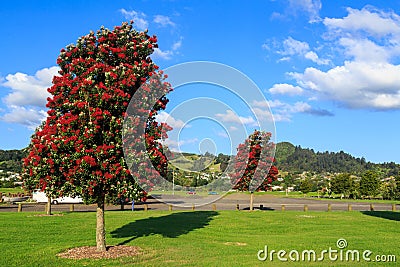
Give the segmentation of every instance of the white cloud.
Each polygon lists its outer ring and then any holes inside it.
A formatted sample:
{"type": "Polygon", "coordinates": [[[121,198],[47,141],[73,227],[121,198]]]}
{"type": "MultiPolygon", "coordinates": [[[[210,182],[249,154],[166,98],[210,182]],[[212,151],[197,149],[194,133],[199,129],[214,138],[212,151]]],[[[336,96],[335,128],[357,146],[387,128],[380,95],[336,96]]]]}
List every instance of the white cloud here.
{"type": "Polygon", "coordinates": [[[370,64],[366,62],[346,61],[343,66],[339,66],[331,69],[325,72],[314,68],[308,68],[302,73],[291,74],[301,85],[317,92],[321,97],[338,101],[351,108],[395,109],[400,109],[400,66],[388,63],[370,64]]]}
{"type": "Polygon", "coordinates": [[[375,37],[382,37],[388,35],[400,35],[400,17],[393,12],[384,12],[377,9],[371,6],[367,6],[360,10],[349,8],[347,8],[348,15],[343,18],[326,18],[322,21],[326,26],[332,30],[344,31],[348,32],[357,33],[360,31],[366,32],[368,34],[375,37]]]}
{"type": "MultiPolygon", "coordinates": [[[[284,13],[283,14],[275,11],[271,14],[270,19],[274,20],[275,19],[283,20],[285,19],[290,15],[294,15],[296,16],[300,14],[300,15],[308,18],[309,23],[313,23],[318,22],[321,20],[319,16],[319,13],[322,7],[321,0],[287,0],[286,9],[284,13]]],[[[270,0],[273,1],[275,0],[270,0]]]]}
{"type": "Polygon", "coordinates": [[[170,26],[174,27],[175,25],[175,23],[171,21],[171,20],[168,16],[160,15],[156,15],[155,17],[154,15],[154,19],[153,22],[160,25],[160,26],[165,27],[170,26]]]}
{"type": "Polygon", "coordinates": [[[280,52],[283,55],[302,55],[306,53],[310,49],[308,43],[299,41],[292,38],[293,37],[288,37],[285,41],[284,39],[283,46],[284,50],[280,52]]]}
{"type": "Polygon", "coordinates": [[[318,116],[333,116],[333,114],[326,110],[317,108],[313,108],[312,106],[307,103],[300,101],[296,102],[293,104],[286,103],[279,100],[273,100],[268,102],[262,101],[253,101],[253,106],[254,106],[253,110],[257,115],[259,119],[263,119],[272,120],[272,118],[275,122],[286,121],[291,121],[292,116],[297,113],[304,113],[313,115],[318,116]],[[272,111],[271,114],[269,107],[272,111]]]}
{"type": "Polygon", "coordinates": [[[283,57],[279,59],[278,62],[282,62],[289,61],[292,59],[289,57],[283,57]]]}
{"type": "Polygon", "coordinates": [[[236,114],[231,110],[226,110],[226,113],[221,113],[214,115],[219,118],[224,122],[229,122],[241,124],[247,125],[246,124],[254,125],[255,124],[255,120],[250,116],[246,117],[239,116],[236,114]]]}
{"type": "Polygon", "coordinates": [[[289,108],[290,113],[304,113],[313,115],[318,116],[333,116],[334,114],[327,110],[317,108],[313,108],[312,106],[307,103],[303,102],[299,101],[301,102],[297,102],[289,108]]]}
{"type": "Polygon", "coordinates": [[[189,128],[190,126],[189,124],[185,124],[182,120],[176,119],[166,112],[165,111],[161,111],[156,117],[156,120],[161,123],[166,123],[174,129],[189,128]]]}
{"type": "MultiPolygon", "coordinates": [[[[278,100],[271,100],[273,101],[268,101],[268,106],[271,108],[281,107],[285,105],[286,104],[278,100]]],[[[257,105],[256,101],[255,104],[257,105]]]]}
{"type": "MultiPolygon", "coordinates": [[[[120,9],[121,14],[127,19],[133,20],[136,26],[140,30],[146,30],[149,26],[149,21],[145,18],[147,17],[145,13],[132,10],[120,9]]],[[[166,49],[154,48],[154,51],[151,58],[157,59],[155,58],[166,60],[170,60],[174,55],[179,54],[178,50],[182,45],[183,36],[181,36],[178,41],[173,43],[170,49],[166,49]]],[[[155,15],[152,21],[152,25],[156,24],[162,27],[169,27],[167,26],[175,27],[177,26],[171,19],[170,17],[163,15],[157,14],[159,15],[155,15]]]]}
{"type": "Polygon", "coordinates": [[[303,102],[296,102],[290,109],[292,113],[302,113],[307,112],[311,110],[311,106],[307,103],[303,102]]]}
{"type": "Polygon", "coordinates": [[[172,58],[173,52],[169,50],[163,51],[162,50],[158,48],[154,48],[154,51],[152,55],[152,58],[158,58],[166,60],[168,60],[172,58]]]}
{"type": "Polygon", "coordinates": [[[170,50],[166,50],[164,51],[159,48],[155,48],[153,53],[152,56],[154,58],[158,58],[166,60],[169,60],[175,55],[180,53],[178,51],[182,44],[183,37],[180,37],[180,39],[174,43],[173,44],[170,50]]]}
{"type": "Polygon", "coordinates": [[[271,50],[270,46],[266,43],[262,44],[261,48],[262,46],[262,49],[269,51],[271,50]]]}
{"type": "Polygon", "coordinates": [[[253,107],[252,111],[256,114],[257,119],[261,121],[273,121],[274,119],[270,109],[268,108],[253,107]]]}
{"type": "Polygon", "coordinates": [[[343,63],[324,71],[313,67],[308,67],[301,73],[289,73],[296,80],[299,86],[314,91],[314,97],[319,99],[332,100],[349,108],[382,110],[395,109],[400,109],[400,65],[394,64],[400,54],[400,17],[392,11],[385,12],[370,6],[367,6],[360,10],[348,8],[348,15],[343,18],[325,18],[323,22],[328,31],[326,35],[331,45],[333,44],[341,54],[336,57],[338,59],[343,58],[343,63]]]}
{"type": "Polygon", "coordinates": [[[281,20],[285,19],[285,15],[278,12],[273,12],[270,17],[271,20],[275,20],[276,19],[281,20]]]}
{"type": "Polygon", "coordinates": [[[307,14],[309,18],[309,22],[312,23],[320,21],[319,12],[322,7],[321,1],[319,0],[289,0],[289,8],[294,11],[306,12],[305,13],[307,14]]]}
{"type": "Polygon", "coordinates": [[[303,42],[298,40],[296,40],[289,36],[288,38],[283,41],[282,45],[282,49],[279,51],[277,53],[283,56],[279,61],[288,61],[290,60],[292,56],[299,56],[306,59],[310,60],[319,65],[326,65],[330,63],[330,60],[326,59],[320,59],[316,52],[312,51],[311,50],[309,45],[307,42],[303,42]]]}
{"type": "Polygon", "coordinates": [[[284,103],[279,100],[273,100],[271,101],[253,101],[254,111],[257,115],[258,116],[262,118],[264,116],[263,115],[270,120],[272,120],[276,122],[283,121],[290,121],[291,115],[287,110],[289,106],[288,104],[284,103]],[[271,111],[274,110],[274,112],[271,111]]]}
{"type": "Polygon", "coordinates": [[[391,61],[392,58],[400,55],[400,16],[391,11],[385,12],[371,6],[366,6],[360,10],[348,8],[348,15],[343,18],[324,18],[324,24],[328,30],[327,37],[333,40],[338,40],[338,44],[343,48],[347,57],[357,61],[361,60],[366,61],[381,61],[379,62],[391,61]]]}
{"type": "Polygon", "coordinates": [[[32,108],[28,109],[24,107],[16,106],[11,106],[9,112],[0,118],[2,120],[6,122],[15,123],[23,125],[27,127],[32,130],[33,130],[37,129],[35,128],[40,125],[42,121],[46,119],[47,114],[44,110],[40,110],[36,108],[32,108]]]}
{"type": "Polygon", "coordinates": [[[183,37],[179,37],[181,38],[172,45],[172,50],[175,51],[179,49],[182,45],[182,43],[183,37]]]}
{"type": "Polygon", "coordinates": [[[292,116],[292,114],[281,112],[283,113],[274,113],[273,117],[275,122],[291,122],[292,116]]]}
{"type": "Polygon", "coordinates": [[[0,117],[1,120],[11,123],[21,124],[28,127],[30,129],[34,129],[46,118],[45,105],[47,102],[47,97],[52,96],[46,91],[52,84],[52,80],[55,75],[58,75],[59,67],[51,67],[49,68],[45,68],[38,71],[32,76],[19,72],[7,75],[1,84],[1,86],[10,88],[11,92],[9,93],[2,99],[6,105],[6,108],[1,111],[5,114],[0,117]]]}
{"type": "Polygon", "coordinates": [[[10,74],[6,76],[5,81],[1,85],[5,87],[11,88],[12,92],[7,95],[3,100],[8,105],[29,105],[41,107],[44,107],[50,94],[47,92],[47,88],[51,86],[53,76],[58,75],[59,67],[52,67],[50,68],[45,68],[36,72],[34,76],[27,75],[27,74],[18,72],[14,74],[10,74]]]}
{"type": "Polygon", "coordinates": [[[298,86],[294,86],[289,84],[274,84],[273,87],[268,90],[271,94],[276,94],[295,95],[300,95],[303,93],[303,89],[302,88],[298,86]]]}
{"type": "Polygon", "coordinates": [[[274,100],[272,101],[253,101],[252,105],[254,106],[253,110],[257,115],[257,117],[261,119],[265,118],[266,120],[278,122],[279,121],[290,121],[290,115],[288,114],[284,114],[287,113],[285,108],[284,110],[283,107],[287,107],[288,105],[278,100],[274,100]],[[274,109],[272,108],[276,108],[276,112],[272,113],[271,109],[274,109]]]}
{"type": "Polygon", "coordinates": [[[345,53],[348,57],[353,59],[357,61],[380,62],[386,62],[390,57],[390,51],[387,47],[378,45],[374,42],[370,40],[366,39],[357,39],[344,37],[339,39],[339,44],[345,48],[345,53]]]}
{"type": "MultiPolygon", "coordinates": [[[[261,101],[263,100],[257,101],[256,100],[251,103],[251,110],[256,117],[258,121],[271,121],[273,120],[273,116],[271,112],[270,106],[270,102],[266,101],[261,101]]],[[[220,118],[225,122],[231,122],[253,126],[258,125],[256,121],[256,120],[249,116],[247,117],[238,116],[230,110],[227,110],[225,114],[216,114],[216,116],[220,118]]],[[[230,127],[230,131],[231,129],[233,131],[238,129],[237,127],[230,127]]]]}
{"type": "Polygon", "coordinates": [[[118,11],[120,11],[125,18],[125,19],[134,21],[134,25],[140,30],[144,30],[148,28],[148,22],[146,19],[146,14],[145,14],[142,12],[138,12],[134,10],[131,10],[129,11],[125,9],[121,9],[118,11]]]}
{"type": "Polygon", "coordinates": [[[308,52],[304,54],[304,56],[305,58],[310,60],[314,62],[319,65],[326,65],[330,64],[331,61],[328,59],[320,59],[318,55],[313,51],[308,51],[308,52]]]}
{"type": "Polygon", "coordinates": [[[198,141],[198,139],[197,138],[189,139],[183,140],[185,139],[177,140],[173,140],[169,138],[167,139],[162,141],[162,144],[168,146],[168,148],[172,151],[176,151],[181,152],[181,151],[180,147],[185,145],[190,144],[197,143],[198,141]]]}

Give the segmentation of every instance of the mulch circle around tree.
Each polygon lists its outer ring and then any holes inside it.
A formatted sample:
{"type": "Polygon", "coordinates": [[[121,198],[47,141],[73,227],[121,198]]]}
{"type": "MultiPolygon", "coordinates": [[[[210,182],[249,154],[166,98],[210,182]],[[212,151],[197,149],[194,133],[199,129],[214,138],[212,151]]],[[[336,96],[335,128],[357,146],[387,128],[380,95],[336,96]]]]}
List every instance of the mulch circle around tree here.
{"type": "Polygon", "coordinates": [[[129,246],[119,245],[117,246],[108,246],[107,251],[103,252],[99,252],[95,246],[88,246],[73,248],[61,253],[57,254],[58,257],[72,259],[113,259],[121,257],[133,257],[141,254],[142,252],[141,247],[129,246]]]}

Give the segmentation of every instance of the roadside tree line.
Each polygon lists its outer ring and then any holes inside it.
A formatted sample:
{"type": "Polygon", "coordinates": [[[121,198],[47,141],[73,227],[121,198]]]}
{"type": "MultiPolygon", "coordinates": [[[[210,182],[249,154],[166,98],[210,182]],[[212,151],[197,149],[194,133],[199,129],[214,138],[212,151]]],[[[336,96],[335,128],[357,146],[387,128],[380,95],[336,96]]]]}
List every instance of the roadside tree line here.
{"type": "Polygon", "coordinates": [[[315,178],[315,176],[307,175],[305,177],[298,179],[296,189],[306,194],[310,192],[318,192],[323,196],[333,197],[333,194],[340,195],[341,198],[364,199],[369,198],[379,198],[391,200],[400,200],[400,176],[393,176],[384,178],[379,171],[368,170],[364,172],[359,176],[348,173],[341,173],[324,177],[321,179],[315,178]]]}

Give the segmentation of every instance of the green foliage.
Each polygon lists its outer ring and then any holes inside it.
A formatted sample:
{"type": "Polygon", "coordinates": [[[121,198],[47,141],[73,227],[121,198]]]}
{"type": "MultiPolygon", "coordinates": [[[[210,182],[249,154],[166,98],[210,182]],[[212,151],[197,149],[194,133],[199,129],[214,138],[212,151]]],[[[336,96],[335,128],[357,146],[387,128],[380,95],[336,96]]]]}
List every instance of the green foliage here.
{"type": "Polygon", "coordinates": [[[361,177],[359,188],[359,191],[362,196],[373,196],[377,195],[379,190],[380,184],[380,179],[379,174],[373,171],[366,171],[361,177]]]}
{"type": "Polygon", "coordinates": [[[281,163],[286,162],[287,158],[295,152],[295,146],[292,144],[288,142],[281,142],[276,145],[276,150],[275,155],[276,161],[278,165],[281,163]]]}
{"type": "Polygon", "coordinates": [[[26,152],[23,150],[0,150],[0,170],[13,172],[20,172],[22,168],[22,159],[26,156],[26,152]]]}
{"type": "Polygon", "coordinates": [[[348,197],[355,192],[356,188],[355,180],[354,179],[351,175],[347,173],[343,173],[338,175],[331,179],[330,184],[330,188],[332,192],[338,194],[342,194],[347,197],[348,197]]]}
{"type": "Polygon", "coordinates": [[[400,200],[400,176],[397,176],[395,179],[396,182],[394,183],[396,184],[395,187],[394,192],[395,190],[395,198],[399,200],[400,200]]]}
{"type": "Polygon", "coordinates": [[[288,174],[283,177],[283,181],[284,187],[285,189],[295,184],[295,180],[293,176],[290,174],[288,174]]]}
{"type": "Polygon", "coordinates": [[[220,170],[221,172],[225,172],[226,169],[228,165],[231,158],[231,156],[225,155],[221,153],[219,153],[217,157],[215,162],[217,163],[215,164],[220,164],[220,170]]]}
{"type": "Polygon", "coordinates": [[[394,200],[397,198],[397,190],[398,190],[395,179],[389,179],[391,180],[381,183],[379,191],[383,198],[383,199],[394,200]]]}
{"type": "Polygon", "coordinates": [[[7,180],[3,181],[0,181],[0,187],[8,188],[12,188],[19,187],[21,186],[17,186],[15,185],[13,180],[7,180]]]}
{"type": "MultiPolygon", "coordinates": [[[[220,178],[221,174],[225,171],[231,157],[221,153],[216,157],[207,152],[203,155],[185,152],[183,153],[177,153],[169,156],[169,164],[166,179],[170,182],[172,182],[172,170],[174,170],[174,181],[175,185],[179,185],[187,187],[193,187],[205,185],[220,178]],[[202,178],[203,174],[207,175],[208,180],[202,178]],[[198,177],[200,172],[200,178],[198,177]]],[[[225,183],[217,183],[221,185],[225,183]]]]}
{"type": "Polygon", "coordinates": [[[400,165],[393,162],[387,163],[374,163],[368,162],[363,158],[356,158],[349,154],[342,151],[338,152],[316,152],[312,149],[304,148],[300,146],[294,146],[287,142],[277,143],[276,150],[277,167],[283,171],[289,171],[293,173],[301,173],[304,171],[309,171],[321,173],[331,172],[332,173],[348,173],[360,175],[367,170],[382,170],[385,176],[395,176],[400,174],[400,165]]]}
{"type": "Polygon", "coordinates": [[[299,186],[300,191],[304,194],[306,194],[312,191],[313,189],[313,184],[310,178],[306,178],[302,180],[300,184],[300,188],[299,186]]]}
{"type": "Polygon", "coordinates": [[[25,150],[0,150],[0,162],[3,161],[9,161],[7,160],[16,161],[21,161],[23,157],[24,158],[26,154],[24,151],[25,150]]]}

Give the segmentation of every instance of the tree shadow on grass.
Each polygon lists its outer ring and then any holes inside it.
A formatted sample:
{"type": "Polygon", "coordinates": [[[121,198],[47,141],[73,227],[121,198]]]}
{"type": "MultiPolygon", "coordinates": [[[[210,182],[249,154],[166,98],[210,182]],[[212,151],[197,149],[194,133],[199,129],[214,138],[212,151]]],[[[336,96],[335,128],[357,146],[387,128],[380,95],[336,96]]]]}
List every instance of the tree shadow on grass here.
{"type": "Polygon", "coordinates": [[[382,218],[390,220],[400,221],[400,214],[399,212],[387,211],[363,211],[362,213],[366,215],[382,218]]]}
{"type": "Polygon", "coordinates": [[[174,213],[164,216],[147,218],[134,221],[127,224],[111,232],[112,237],[117,238],[129,238],[117,245],[124,245],[132,241],[137,238],[152,235],[159,234],[164,237],[175,238],[181,235],[187,234],[193,230],[203,228],[207,226],[214,216],[218,215],[218,212],[212,211],[198,211],[194,212],[180,212],[174,213]]]}

